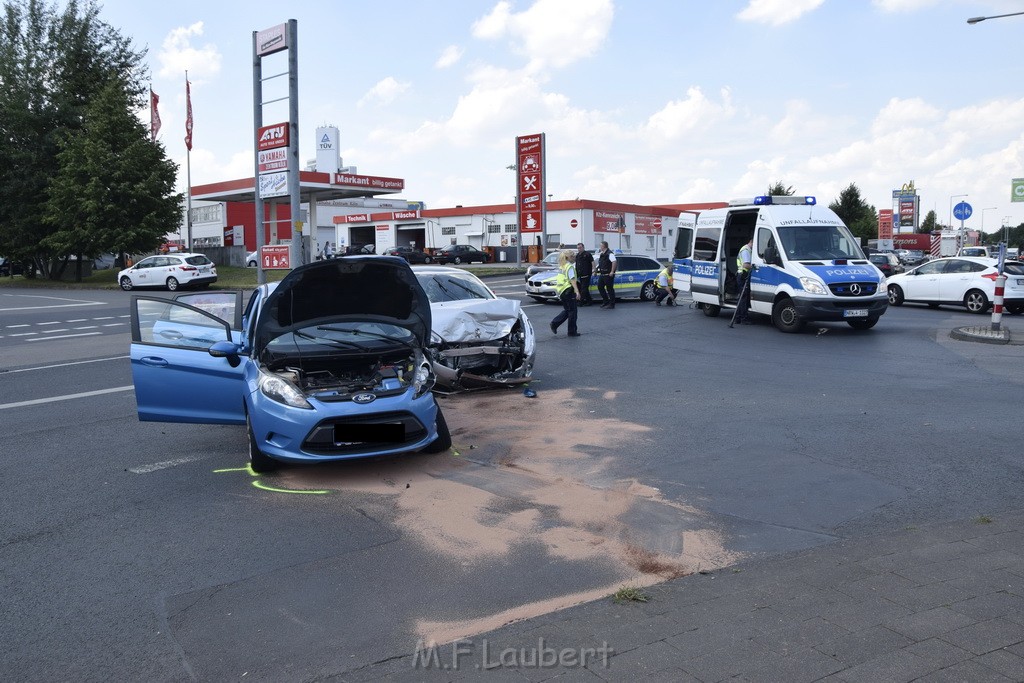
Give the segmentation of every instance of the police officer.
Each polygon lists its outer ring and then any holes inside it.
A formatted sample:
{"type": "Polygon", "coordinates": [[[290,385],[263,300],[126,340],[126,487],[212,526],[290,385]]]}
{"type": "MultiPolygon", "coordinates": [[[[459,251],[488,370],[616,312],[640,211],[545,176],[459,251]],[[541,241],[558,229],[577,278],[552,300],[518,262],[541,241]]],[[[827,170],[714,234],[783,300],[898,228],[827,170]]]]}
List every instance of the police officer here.
{"type": "Polygon", "coordinates": [[[568,321],[568,337],[575,337],[581,336],[577,328],[577,300],[579,293],[577,282],[577,276],[573,263],[573,251],[565,250],[559,254],[559,270],[556,280],[555,289],[564,309],[550,322],[550,328],[553,334],[557,334],[558,328],[562,322],[568,321]]]}
{"type": "Polygon", "coordinates": [[[667,306],[676,305],[676,295],[673,286],[673,273],[674,265],[670,261],[658,274],[656,280],[656,288],[655,301],[657,306],[661,306],[664,299],[668,298],[667,306]]]}
{"type": "Polygon", "coordinates": [[[592,305],[593,301],[590,292],[590,285],[593,272],[594,260],[593,256],[590,252],[586,250],[583,243],[578,243],[575,258],[575,265],[578,289],[580,297],[579,306],[586,306],[592,305]]]}
{"type": "Polygon", "coordinates": [[[616,271],[616,259],[614,254],[609,249],[607,241],[602,241],[600,247],[597,260],[598,280],[598,289],[603,301],[601,308],[613,309],[615,305],[614,282],[614,275],[616,271]]]}
{"type": "Polygon", "coordinates": [[[752,236],[739,251],[737,258],[737,273],[736,278],[738,295],[736,321],[742,324],[753,324],[748,313],[750,293],[748,284],[751,270],[752,236]]]}

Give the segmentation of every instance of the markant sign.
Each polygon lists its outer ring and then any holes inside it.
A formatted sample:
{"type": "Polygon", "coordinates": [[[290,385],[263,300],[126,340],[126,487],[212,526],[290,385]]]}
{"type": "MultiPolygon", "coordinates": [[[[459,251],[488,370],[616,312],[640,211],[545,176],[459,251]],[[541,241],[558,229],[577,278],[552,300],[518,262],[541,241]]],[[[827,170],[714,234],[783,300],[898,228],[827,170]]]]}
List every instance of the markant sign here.
{"type": "Polygon", "coordinates": [[[1019,178],[1011,180],[1011,202],[1024,202],[1024,178],[1019,178]]]}

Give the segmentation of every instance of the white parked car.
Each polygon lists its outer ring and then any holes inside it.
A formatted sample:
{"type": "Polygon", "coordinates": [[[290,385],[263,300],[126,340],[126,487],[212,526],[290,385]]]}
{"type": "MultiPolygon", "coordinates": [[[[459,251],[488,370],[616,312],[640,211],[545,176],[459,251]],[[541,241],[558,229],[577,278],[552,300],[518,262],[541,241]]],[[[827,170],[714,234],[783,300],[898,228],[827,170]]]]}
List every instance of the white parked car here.
{"type": "MultiPolygon", "coordinates": [[[[903,273],[888,277],[886,283],[890,305],[899,306],[906,302],[925,303],[934,308],[944,304],[964,306],[972,313],[986,313],[995,296],[995,281],[998,275],[996,259],[977,257],[951,257],[933,260],[903,273]]],[[[1007,278],[1004,288],[1004,306],[1007,312],[1017,314],[1024,312],[1024,264],[1013,261],[1006,263],[1004,268],[1007,278]]]]}
{"type": "Polygon", "coordinates": [[[247,268],[256,268],[258,264],[258,251],[253,251],[247,255],[245,264],[247,268]]]}
{"type": "Polygon", "coordinates": [[[447,391],[521,384],[531,380],[536,350],[534,330],[519,301],[497,297],[478,277],[463,269],[440,266],[416,266],[413,270],[430,303],[432,323],[430,344],[427,350],[437,379],[437,390],[447,391]]]}
{"type": "Polygon", "coordinates": [[[126,291],[142,287],[163,287],[171,291],[186,287],[204,287],[218,280],[215,264],[203,254],[193,253],[172,253],[147,257],[130,267],[120,271],[118,275],[118,282],[122,289],[126,291]]]}

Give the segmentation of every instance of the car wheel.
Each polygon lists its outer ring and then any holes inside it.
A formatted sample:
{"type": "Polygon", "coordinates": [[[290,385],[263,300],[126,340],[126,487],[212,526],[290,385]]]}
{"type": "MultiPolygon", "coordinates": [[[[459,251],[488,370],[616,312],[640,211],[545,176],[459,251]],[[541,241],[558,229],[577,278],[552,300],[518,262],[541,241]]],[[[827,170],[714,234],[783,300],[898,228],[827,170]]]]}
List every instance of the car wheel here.
{"type": "Polygon", "coordinates": [[[863,330],[872,329],[878,321],[877,316],[872,318],[862,319],[856,319],[846,320],[849,326],[856,330],[863,330]]]}
{"type": "Polygon", "coordinates": [[[458,265],[462,263],[461,257],[457,256],[453,259],[453,263],[457,265],[458,265]]]}
{"type": "Polygon", "coordinates": [[[897,285],[890,285],[887,290],[889,303],[894,306],[899,306],[903,304],[904,300],[904,295],[902,289],[897,285]]]}
{"type": "Polygon", "coordinates": [[[795,305],[789,297],[778,300],[774,305],[772,311],[772,321],[775,327],[782,332],[791,333],[797,333],[803,328],[804,322],[799,316],[795,305]]]}
{"type": "Polygon", "coordinates": [[[177,279],[173,277],[169,277],[166,282],[166,288],[170,291],[176,291],[179,287],[179,283],[177,279]]]}
{"type": "Polygon", "coordinates": [[[1018,315],[1024,312],[1024,305],[1015,304],[1005,306],[1007,312],[1014,315],[1018,315]]]}
{"type": "Polygon", "coordinates": [[[424,258],[424,262],[425,264],[429,264],[432,263],[432,258],[429,256],[428,256],[424,258]]]}
{"type": "Polygon", "coordinates": [[[423,449],[423,452],[431,454],[444,452],[450,449],[452,445],[452,441],[449,429],[440,406],[437,406],[436,426],[438,434],[437,438],[431,443],[423,449]]]}
{"type": "Polygon", "coordinates": [[[982,314],[987,310],[989,302],[985,293],[977,289],[968,291],[964,298],[964,304],[971,313],[982,314]]]}
{"type": "Polygon", "coordinates": [[[642,285],[640,295],[641,300],[646,302],[653,301],[656,296],[656,287],[654,281],[647,281],[642,285]]]}
{"type": "Polygon", "coordinates": [[[121,288],[125,291],[131,291],[133,288],[133,284],[131,280],[128,276],[123,276],[119,282],[121,288]]]}
{"type": "Polygon", "coordinates": [[[246,421],[248,437],[249,455],[250,466],[253,471],[259,473],[264,473],[274,471],[280,468],[281,463],[262,453],[258,446],[248,413],[246,415],[246,421]]]}
{"type": "Polygon", "coordinates": [[[252,260],[254,261],[248,261],[246,265],[246,267],[251,268],[256,268],[257,265],[256,261],[252,260]]]}
{"type": "Polygon", "coordinates": [[[721,311],[721,306],[706,303],[702,303],[700,306],[705,316],[715,318],[713,317],[718,317],[721,311]]]}

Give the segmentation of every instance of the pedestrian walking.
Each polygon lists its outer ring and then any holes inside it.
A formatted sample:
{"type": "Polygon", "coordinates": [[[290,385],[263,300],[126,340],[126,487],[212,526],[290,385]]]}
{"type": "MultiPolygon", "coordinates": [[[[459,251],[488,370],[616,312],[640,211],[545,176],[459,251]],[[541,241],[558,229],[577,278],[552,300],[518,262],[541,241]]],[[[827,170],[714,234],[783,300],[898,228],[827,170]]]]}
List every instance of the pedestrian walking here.
{"type": "Polygon", "coordinates": [[[580,306],[588,306],[592,305],[593,301],[590,291],[590,286],[593,273],[594,263],[594,259],[592,254],[586,250],[583,243],[578,243],[575,258],[575,265],[578,289],[580,298],[579,303],[580,306]]]}
{"type": "Polygon", "coordinates": [[[334,258],[334,250],[331,242],[327,242],[324,247],[323,253],[323,257],[325,260],[334,258]]]}
{"type": "Polygon", "coordinates": [[[577,276],[573,262],[573,251],[565,250],[559,254],[559,270],[556,280],[555,289],[564,309],[550,322],[550,328],[553,334],[557,334],[559,326],[564,322],[568,321],[568,337],[575,337],[581,336],[577,328],[577,300],[579,296],[579,291],[577,281],[577,276]]]}
{"type": "Polygon", "coordinates": [[[615,254],[610,251],[607,241],[601,241],[600,248],[597,259],[598,283],[598,290],[603,302],[600,308],[614,309],[615,305],[614,282],[614,277],[616,270],[616,261],[615,254]]]}

